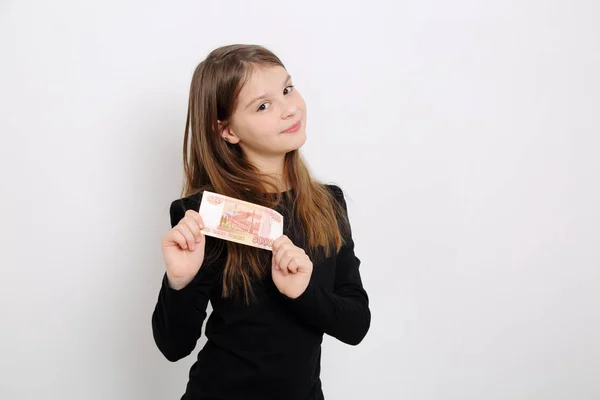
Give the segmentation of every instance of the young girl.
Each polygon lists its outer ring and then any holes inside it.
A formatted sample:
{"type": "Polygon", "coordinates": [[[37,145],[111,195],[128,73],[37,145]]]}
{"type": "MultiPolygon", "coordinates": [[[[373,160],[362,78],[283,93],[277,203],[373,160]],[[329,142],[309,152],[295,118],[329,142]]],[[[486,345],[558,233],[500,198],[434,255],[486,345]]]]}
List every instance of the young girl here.
{"type": "Polygon", "coordinates": [[[209,300],[213,309],[205,328],[206,342],[190,371],[184,399],[304,400],[324,398],[320,378],[321,343],[324,333],[355,346],[366,336],[371,320],[367,294],[362,285],[343,193],[338,186],[321,184],[312,178],[298,150],[306,141],[306,106],[280,59],[262,46],[231,45],[215,49],[196,69],[192,78],[183,151],[185,179],[182,197],[170,205],[171,228],[161,240],[166,269],[152,318],[153,335],[157,346],[167,359],[174,362],[190,354],[197,345],[209,300]],[[198,212],[204,189],[276,209],[284,216],[284,235],[274,241],[272,252],[202,235],[203,222],[198,212]]]}

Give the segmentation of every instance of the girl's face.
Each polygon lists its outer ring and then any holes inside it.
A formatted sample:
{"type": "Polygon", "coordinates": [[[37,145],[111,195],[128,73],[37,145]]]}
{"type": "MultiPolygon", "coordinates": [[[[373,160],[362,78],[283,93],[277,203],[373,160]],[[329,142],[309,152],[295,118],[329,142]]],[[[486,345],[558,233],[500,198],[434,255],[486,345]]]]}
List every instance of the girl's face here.
{"type": "Polygon", "coordinates": [[[267,158],[279,157],[302,146],[306,140],[306,108],[305,103],[299,92],[292,85],[291,78],[283,67],[279,66],[256,67],[250,78],[240,91],[230,125],[221,132],[222,137],[230,143],[239,145],[246,156],[252,161],[267,158]],[[298,123],[300,128],[290,132],[284,132],[298,123]]]}

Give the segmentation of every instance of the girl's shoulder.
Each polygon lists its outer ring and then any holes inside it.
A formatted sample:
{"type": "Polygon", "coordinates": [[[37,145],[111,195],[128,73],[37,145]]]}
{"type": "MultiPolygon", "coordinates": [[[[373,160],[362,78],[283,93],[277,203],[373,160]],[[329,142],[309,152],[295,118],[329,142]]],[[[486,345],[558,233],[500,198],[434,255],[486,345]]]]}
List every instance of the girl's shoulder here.
{"type": "Polygon", "coordinates": [[[184,217],[187,210],[193,210],[198,212],[201,203],[203,191],[200,191],[193,194],[173,200],[170,206],[170,213],[171,223],[173,227],[184,217]]]}
{"type": "Polygon", "coordinates": [[[346,202],[344,193],[341,187],[335,184],[324,184],[324,185],[329,191],[335,200],[345,209],[346,209],[346,202]]]}

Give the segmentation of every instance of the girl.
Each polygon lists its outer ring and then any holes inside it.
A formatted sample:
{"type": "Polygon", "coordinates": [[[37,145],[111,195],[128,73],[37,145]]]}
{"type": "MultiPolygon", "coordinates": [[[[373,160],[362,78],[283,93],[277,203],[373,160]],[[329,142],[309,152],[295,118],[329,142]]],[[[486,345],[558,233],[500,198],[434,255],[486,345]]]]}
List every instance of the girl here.
{"type": "Polygon", "coordinates": [[[366,336],[371,320],[367,294],[362,285],[343,193],[338,186],[321,184],[312,178],[298,150],[306,141],[306,106],[280,59],[263,47],[252,45],[231,45],[215,49],[196,69],[192,78],[183,150],[185,181],[181,198],[172,202],[170,209],[171,228],[161,240],[166,269],[152,318],[154,341],[164,356],[174,362],[190,354],[197,345],[209,300],[213,309],[205,328],[206,342],[190,371],[188,384],[182,399],[261,399],[294,400],[323,399],[320,376],[321,343],[324,333],[355,346],[366,336]],[[274,242],[272,252],[205,236],[201,232],[204,223],[198,212],[204,189],[273,208],[284,215],[284,234],[274,242]]]}

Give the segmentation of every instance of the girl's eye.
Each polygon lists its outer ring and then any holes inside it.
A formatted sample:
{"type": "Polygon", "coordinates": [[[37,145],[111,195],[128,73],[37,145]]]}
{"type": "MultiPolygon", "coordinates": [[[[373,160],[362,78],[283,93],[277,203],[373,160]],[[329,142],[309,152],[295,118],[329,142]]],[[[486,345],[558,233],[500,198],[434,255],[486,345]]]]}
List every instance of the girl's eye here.
{"type": "MultiPolygon", "coordinates": [[[[269,104],[267,103],[263,103],[258,107],[257,111],[262,111],[268,109],[262,106],[265,106],[269,104]]],[[[284,89],[284,93],[288,88],[290,88],[290,92],[289,90],[288,94],[292,91],[294,87],[293,85],[289,85],[284,89]]]]}
{"type": "Polygon", "coordinates": [[[285,92],[285,89],[290,88],[293,88],[291,89],[290,89],[290,93],[294,87],[293,85],[290,85],[288,86],[284,89],[285,92]]]}

